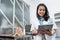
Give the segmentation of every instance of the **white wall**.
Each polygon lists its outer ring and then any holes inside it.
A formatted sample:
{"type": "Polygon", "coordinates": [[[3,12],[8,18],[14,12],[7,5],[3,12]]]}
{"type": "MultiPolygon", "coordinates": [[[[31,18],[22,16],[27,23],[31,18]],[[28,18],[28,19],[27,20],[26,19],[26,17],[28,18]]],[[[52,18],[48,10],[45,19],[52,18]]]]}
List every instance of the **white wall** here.
{"type": "Polygon", "coordinates": [[[39,3],[43,3],[46,4],[47,7],[49,11],[49,13],[52,19],[53,17],[54,19],[54,13],[56,13],[60,12],[60,3],[59,5],[60,1],[60,0],[24,0],[26,3],[30,5],[30,15],[31,21],[35,19],[36,15],[36,8],[39,3]]]}
{"type": "Polygon", "coordinates": [[[60,37],[60,22],[56,22],[58,28],[57,31],[57,37],[60,37]]]}

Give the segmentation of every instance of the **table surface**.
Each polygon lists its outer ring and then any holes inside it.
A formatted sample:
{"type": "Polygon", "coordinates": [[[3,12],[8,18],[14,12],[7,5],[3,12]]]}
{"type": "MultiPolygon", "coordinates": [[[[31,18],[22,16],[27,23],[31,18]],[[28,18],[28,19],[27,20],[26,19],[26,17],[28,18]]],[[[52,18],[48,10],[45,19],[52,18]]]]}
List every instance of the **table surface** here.
{"type": "Polygon", "coordinates": [[[16,36],[9,34],[11,35],[4,34],[0,34],[0,38],[12,38],[10,39],[19,38],[24,38],[31,37],[31,35],[26,35],[20,36],[16,36]]]}

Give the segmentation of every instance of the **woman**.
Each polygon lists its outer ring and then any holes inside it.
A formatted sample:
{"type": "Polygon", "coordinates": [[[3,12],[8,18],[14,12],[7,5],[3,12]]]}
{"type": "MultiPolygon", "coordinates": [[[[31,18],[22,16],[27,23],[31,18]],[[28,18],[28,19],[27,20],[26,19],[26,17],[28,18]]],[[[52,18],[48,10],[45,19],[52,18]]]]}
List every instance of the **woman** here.
{"type": "Polygon", "coordinates": [[[37,16],[37,20],[35,20],[35,21],[32,25],[31,30],[32,34],[35,34],[34,39],[35,40],[55,40],[55,35],[56,37],[55,33],[56,35],[56,30],[57,28],[54,22],[55,21],[53,21],[50,19],[48,10],[45,4],[42,3],[38,5],[37,8],[37,12],[36,10],[37,16]],[[43,25],[44,24],[54,24],[52,30],[45,31],[47,30],[43,29],[44,30],[39,33],[38,32],[38,25],[43,25]]]}

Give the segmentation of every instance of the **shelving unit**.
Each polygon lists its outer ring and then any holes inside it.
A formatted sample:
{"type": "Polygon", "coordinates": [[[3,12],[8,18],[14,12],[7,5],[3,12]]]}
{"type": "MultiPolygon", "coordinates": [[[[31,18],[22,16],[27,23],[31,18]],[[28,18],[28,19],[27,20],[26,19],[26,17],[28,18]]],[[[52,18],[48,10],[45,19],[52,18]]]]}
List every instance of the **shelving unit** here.
{"type": "Polygon", "coordinates": [[[60,20],[60,13],[55,13],[54,17],[55,15],[55,22],[59,22],[60,20]]]}
{"type": "MultiPolygon", "coordinates": [[[[14,30],[15,26],[13,25],[15,25],[15,21],[17,21],[18,25],[20,25],[21,28],[22,26],[23,31],[25,29],[25,25],[30,24],[30,12],[29,11],[30,7],[29,9],[30,6],[22,0],[0,0],[0,25],[1,27],[0,28],[3,28],[1,29],[6,28],[12,28],[13,29],[12,33],[14,34],[15,33],[14,30]],[[3,20],[4,20],[4,21],[3,22],[3,20]],[[5,23],[5,24],[4,25],[4,23],[5,23]]],[[[3,32],[2,30],[1,32],[3,32]]]]}
{"type": "Polygon", "coordinates": [[[55,22],[58,28],[56,34],[56,40],[60,40],[60,13],[56,13],[54,14],[55,20],[55,22]]]}

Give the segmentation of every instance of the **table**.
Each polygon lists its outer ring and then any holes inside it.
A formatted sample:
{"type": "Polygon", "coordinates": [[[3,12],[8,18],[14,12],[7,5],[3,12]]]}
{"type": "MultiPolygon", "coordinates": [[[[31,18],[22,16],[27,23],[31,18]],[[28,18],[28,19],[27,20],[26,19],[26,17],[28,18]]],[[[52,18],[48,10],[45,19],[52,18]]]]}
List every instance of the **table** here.
{"type": "Polygon", "coordinates": [[[14,40],[32,40],[32,36],[30,35],[18,36],[9,35],[5,34],[0,34],[0,38],[8,38],[14,40]]]}

